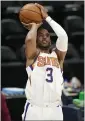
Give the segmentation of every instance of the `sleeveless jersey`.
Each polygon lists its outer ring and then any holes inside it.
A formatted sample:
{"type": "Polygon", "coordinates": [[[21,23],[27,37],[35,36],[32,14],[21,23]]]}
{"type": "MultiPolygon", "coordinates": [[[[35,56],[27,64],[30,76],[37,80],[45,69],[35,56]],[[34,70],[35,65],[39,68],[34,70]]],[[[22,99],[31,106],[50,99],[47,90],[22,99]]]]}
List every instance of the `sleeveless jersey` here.
{"type": "Polygon", "coordinates": [[[52,103],[57,101],[61,101],[62,88],[63,78],[62,74],[58,60],[56,53],[53,50],[53,52],[49,54],[45,53],[40,53],[37,58],[35,62],[30,66],[29,65],[26,69],[28,76],[28,78],[25,90],[26,96],[28,101],[29,100],[30,100],[34,102],[43,103],[43,102],[46,103],[52,103]]]}

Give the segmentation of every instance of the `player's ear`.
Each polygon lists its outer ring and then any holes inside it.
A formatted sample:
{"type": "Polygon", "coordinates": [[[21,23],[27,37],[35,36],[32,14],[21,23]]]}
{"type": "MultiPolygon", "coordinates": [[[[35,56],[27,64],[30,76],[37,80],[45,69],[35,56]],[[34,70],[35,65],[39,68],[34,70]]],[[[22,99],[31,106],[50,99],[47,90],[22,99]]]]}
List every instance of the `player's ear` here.
{"type": "Polygon", "coordinates": [[[50,47],[51,45],[51,40],[50,42],[50,47]]]}

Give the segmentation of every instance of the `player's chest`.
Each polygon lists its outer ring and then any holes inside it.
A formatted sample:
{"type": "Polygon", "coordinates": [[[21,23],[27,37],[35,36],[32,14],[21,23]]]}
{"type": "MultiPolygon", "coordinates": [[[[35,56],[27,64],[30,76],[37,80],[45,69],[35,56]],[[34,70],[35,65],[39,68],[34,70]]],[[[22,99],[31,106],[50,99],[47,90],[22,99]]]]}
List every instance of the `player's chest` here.
{"type": "Polygon", "coordinates": [[[43,67],[47,65],[51,66],[55,66],[55,67],[59,68],[60,64],[59,66],[58,58],[56,57],[49,56],[45,55],[46,56],[39,55],[37,58],[37,59],[34,64],[35,65],[38,67],[43,67]]]}

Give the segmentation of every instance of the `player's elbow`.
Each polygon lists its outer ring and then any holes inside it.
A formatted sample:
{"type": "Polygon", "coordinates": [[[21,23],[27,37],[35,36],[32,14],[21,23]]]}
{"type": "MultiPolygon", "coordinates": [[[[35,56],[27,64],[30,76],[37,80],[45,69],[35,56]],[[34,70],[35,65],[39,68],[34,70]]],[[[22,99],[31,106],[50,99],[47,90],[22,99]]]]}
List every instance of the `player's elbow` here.
{"type": "Polygon", "coordinates": [[[64,34],[64,35],[58,38],[56,42],[56,45],[57,49],[63,52],[66,52],[68,49],[68,38],[67,34],[64,34]]]}
{"type": "Polygon", "coordinates": [[[68,36],[66,32],[64,31],[62,34],[61,38],[66,41],[68,41],[68,36]]]}
{"type": "Polygon", "coordinates": [[[66,32],[65,33],[64,37],[67,42],[68,42],[68,36],[66,32]]]}

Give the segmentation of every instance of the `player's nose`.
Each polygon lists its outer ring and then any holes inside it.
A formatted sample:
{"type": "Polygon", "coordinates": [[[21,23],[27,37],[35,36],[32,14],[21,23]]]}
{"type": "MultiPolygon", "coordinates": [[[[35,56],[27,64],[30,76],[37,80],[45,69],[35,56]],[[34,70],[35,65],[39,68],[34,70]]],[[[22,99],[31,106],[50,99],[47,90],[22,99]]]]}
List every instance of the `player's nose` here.
{"type": "Polygon", "coordinates": [[[43,39],[46,39],[47,38],[45,34],[43,37],[43,39]]]}

